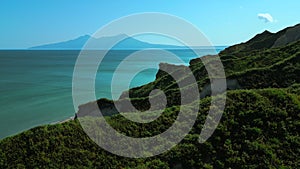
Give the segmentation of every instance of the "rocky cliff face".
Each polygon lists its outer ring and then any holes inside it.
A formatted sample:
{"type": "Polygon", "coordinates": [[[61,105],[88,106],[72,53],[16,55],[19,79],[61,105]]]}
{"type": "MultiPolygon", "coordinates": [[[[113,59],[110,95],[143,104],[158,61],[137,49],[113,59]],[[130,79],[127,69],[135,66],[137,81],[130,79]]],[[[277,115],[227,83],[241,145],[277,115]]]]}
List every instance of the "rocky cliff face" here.
{"type": "Polygon", "coordinates": [[[288,29],[286,29],[285,33],[277,39],[272,47],[278,47],[283,46],[296,41],[300,40],[300,24],[297,25],[288,29]]]}

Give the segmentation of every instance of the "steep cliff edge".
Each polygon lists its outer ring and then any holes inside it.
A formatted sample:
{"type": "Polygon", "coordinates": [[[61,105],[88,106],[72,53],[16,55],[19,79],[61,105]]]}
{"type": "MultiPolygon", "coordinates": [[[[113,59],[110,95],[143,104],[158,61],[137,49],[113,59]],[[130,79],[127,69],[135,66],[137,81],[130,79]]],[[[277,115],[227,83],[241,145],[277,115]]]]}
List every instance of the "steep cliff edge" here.
{"type": "MultiPolygon", "coordinates": [[[[256,89],[272,87],[279,88],[285,88],[295,83],[300,83],[300,44],[298,31],[300,30],[300,24],[293,27],[287,28],[274,34],[267,31],[257,35],[246,43],[241,44],[230,47],[219,53],[219,55],[224,66],[227,80],[227,89],[231,90],[240,89],[256,89]]],[[[190,76],[194,76],[197,81],[201,98],[209,96],[211,92],[210,81],[203,61],[208,65],[213,64],[215,56],[211,55],[209,56],[205,56],[191,60],[189,66],[181,66],[164,63],[159,64],[160,70],[157,72],[155,81],[148,84],[125,91],[115,103],[127,105],[126,104],[130,101],[136,109],[143,111],[150,109],[149,94],[156,89],[162,90],[165,94],[167,99],[167,107],[181,104],[180,99],[180,91],[176,81],[172,78],[172,73],[174,73],[182,75],[181,79],[184,80],[190,76]],[[193,74],[188,74],[186,73],[189,68],[193,74]],[[169,70],[170,74],[166,73],[161,69],[169,70]],[[129,93],[130,98],[124,97],[129,93]]],[[[110,105],[105,101],[97,100],[100,108],[104,105],[109,108],[109,112],[117,113],[112,101],[110,105]]],[[[127,112],[133,111],[130,109],[126,109],[124,105],[122,111],[127,112]]]]}

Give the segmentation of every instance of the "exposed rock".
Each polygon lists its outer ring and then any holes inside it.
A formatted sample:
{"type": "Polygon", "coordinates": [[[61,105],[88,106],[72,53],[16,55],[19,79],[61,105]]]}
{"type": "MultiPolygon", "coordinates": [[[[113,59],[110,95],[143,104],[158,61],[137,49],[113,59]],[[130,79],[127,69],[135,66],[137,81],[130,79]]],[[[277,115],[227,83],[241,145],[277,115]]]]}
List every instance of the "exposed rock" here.
{"type": "Polygon", "coordinates": [[[283,46],[296,41],[300,40],[300,24],[298,25],[296,25],[296,26],[286,30],[286,33],[282,35],[282,36],[278,38],[272,47],[276,47],[283,46]]]}

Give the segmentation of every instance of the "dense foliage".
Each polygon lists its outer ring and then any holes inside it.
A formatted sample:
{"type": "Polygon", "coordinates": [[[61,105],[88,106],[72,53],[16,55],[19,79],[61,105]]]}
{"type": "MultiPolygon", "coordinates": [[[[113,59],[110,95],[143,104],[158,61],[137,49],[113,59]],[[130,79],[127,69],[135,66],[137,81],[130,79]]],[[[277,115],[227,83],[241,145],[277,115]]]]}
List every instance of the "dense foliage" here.
{"type": "MultiPolygon", "coordinates": [[[[210,104],[210,98],[202,99],[199,103],[202,108],[199,112],[198,118],[192,130],[181,143],[168,152],[156,157],[145,159],[132,159],[120,157],[109,153],[99,147],[92,141],[88,137],[82,130],[78,121],[71,121],[61,124],[41,126],[22,133],[13,137],[7,138],[0,142],[0,168],[35,168],[51,168],[72,167],[76,168],[81,167],[92,168],[96,167],[103,168],[171,168],[175,166],[181,166],[185,168],[209,168],[213,167],[222,168],[286,168],[298,168],[300,165],[300,161],[298,157],[300,154],[300,139],[299,135],[300,121],[300,103],[299,84],[287,89],[236,90],[228,93],[227,105],[221,122],[213,135],[208,141],[203,144],[198,143],[198,138],[210,104]]],[[[176,106],[165,110],[161,117],[152,125],[144,126],[141,124],[132,122],[119,115],[112,116],[106,120],[115,128],[126,135],[138,137],[152,136],[154,132],[160,132],[165,130],[173,123],[172,119],[176,118],[176,113],[180,108],[176,106]]],[[[118,144],[127,144],[121,142],[118,144]]]]}

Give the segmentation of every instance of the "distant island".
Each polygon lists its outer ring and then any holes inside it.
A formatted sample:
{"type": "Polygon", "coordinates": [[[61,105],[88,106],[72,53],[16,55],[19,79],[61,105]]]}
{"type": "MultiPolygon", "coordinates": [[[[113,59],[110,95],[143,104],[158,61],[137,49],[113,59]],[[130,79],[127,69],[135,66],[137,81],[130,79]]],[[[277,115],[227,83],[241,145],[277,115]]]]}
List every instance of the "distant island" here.
{"type": "Polygon", "coordinates": [[[147,49],[151,48],[168,49],[187,49],[187,47],[181,46],[172,45],[158,44],[153,44],[141,41],[129,36],[125,34],[119,34],[121,35],[103,37],[99,38],[95,38],[88,35],[81,36],[75,39],[67,41],[37,46],[35,46],[28,49],[35,50],[80,50],[84,48],[84,46],[89,39],[90,41],[89,47],[84,49],[99,49],[99,47],[101,47],[100,49],[109,49],[108,44],[116,42],[121,39],[125,39],[124,40],[115,45],[112,49],[121,49],[119,50],[125,49],[123,50],[130,49],[147,49]]]}

